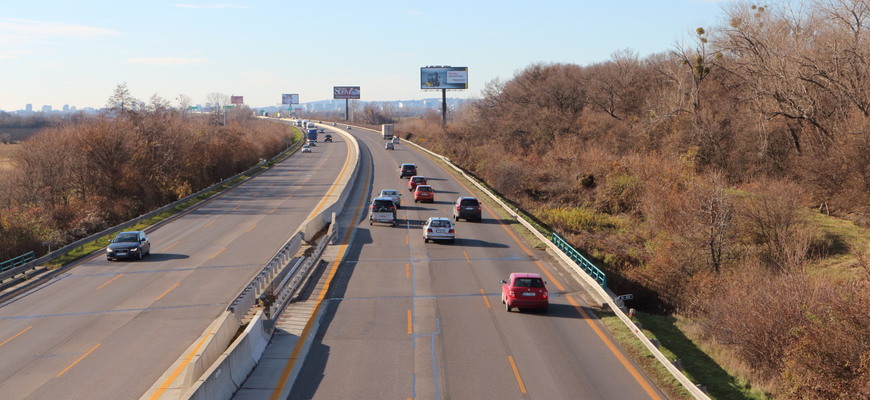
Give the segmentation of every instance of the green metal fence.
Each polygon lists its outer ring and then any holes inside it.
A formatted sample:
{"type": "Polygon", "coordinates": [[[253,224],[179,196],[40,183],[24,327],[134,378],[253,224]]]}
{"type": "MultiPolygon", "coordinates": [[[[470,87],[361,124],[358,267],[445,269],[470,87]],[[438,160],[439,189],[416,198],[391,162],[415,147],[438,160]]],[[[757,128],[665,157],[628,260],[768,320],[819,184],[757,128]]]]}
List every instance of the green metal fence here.
{"type": "Polygon", "coordinates": [[[596,267],[593,263],[588,260],[579,252],[557,234],[552,232],[551,241],[568,256],[600,285],[604,288],[607,288],[606,274],[596,267]]]}
{"type": "Polygon", "coordinates": [[[0,262],[0,272],[2,272],[25,264],[28,262],[35,260],[35,253],[36,252],[32,251],[3,262],[0,262]]]}

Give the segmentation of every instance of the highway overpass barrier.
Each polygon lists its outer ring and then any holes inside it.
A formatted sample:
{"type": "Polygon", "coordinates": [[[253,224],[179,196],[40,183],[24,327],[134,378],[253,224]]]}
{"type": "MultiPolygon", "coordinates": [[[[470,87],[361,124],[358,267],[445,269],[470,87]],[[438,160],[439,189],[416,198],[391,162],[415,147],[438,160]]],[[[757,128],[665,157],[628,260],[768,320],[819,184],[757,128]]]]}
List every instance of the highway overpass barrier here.
{"type": "Polygon", "coordinates": [[[183,198],[135,218],[73,242],[24,265],[16,267],[0,273],[0,288],[13,285],[29,275],[44,272],[35,270],[41,265],[50,262],[82,246],[98,239],[129,228],[138,224],[143,221],[168,211],[176,207],[211,191],[218,189],[227,182],[247,176],[247,178],[235,184],[236,186],[245,182],[262,172],[262,167],[268,163],[274,163],[290,155],[301,147],[301,141],[291,145],[288,149],[269,160],[262,160],[254,167],[219,182],[183,198]],[[8,282],[4,282],[7,278],[20,275],[19,280],[12,280],[8,282]]]}
{"type": "MultiPolygon", "coordinates": [[[[572,268],[576,276],[583,280],[593,290],[593,294],[601,301],[603,305],[609,307],[647,349],[683,386],[694,398],[704,400],[710,399],[696,384],[692,382],[666,358],[664,354],[654,345],[622,310],[618,301],[607,292],[593,277],[589,275],[573,260],[564,252],[559,249],[555,244],[479,182],[459,167],[453,164],[450,159],[407,140],[402,141],[409,144],[437,159],[441,160],[446,164],[488,196],[541,241],[549,247],[552,253],[556,255],[564,264],[572,268]]],[[[366,128],[361,128],[378,134],[382,132],[366,128]]]]}

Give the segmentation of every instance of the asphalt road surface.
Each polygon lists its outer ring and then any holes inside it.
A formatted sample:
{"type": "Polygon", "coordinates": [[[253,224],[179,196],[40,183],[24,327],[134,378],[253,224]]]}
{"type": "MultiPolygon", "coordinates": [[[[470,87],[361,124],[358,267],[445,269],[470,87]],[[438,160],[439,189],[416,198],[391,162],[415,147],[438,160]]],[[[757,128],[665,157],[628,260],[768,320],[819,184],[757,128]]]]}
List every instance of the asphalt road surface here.
{"type": "Polygon", "coordinates": [[[320,143],[311,154],[297,153],[270,170],[149,233],[153,254],[140,261],[107,262],[103,252],[33,290],[0,304],[0,399],[138,399],[226,307],[229,303],[286,241],[322,199],[338,176],[347,157],[347,146],[340,135],[334,135],[334,143],[320,143]]]}
{"type": "Polygon", "coordinates": [[[587,307],[591,301],[577,281],[542,250],[532,248],[513,230],[516,222],[499,218],[484,198],[483,222],[458,221],[456,243],[423,243],[421,223],[431,216],[451,217],[452,204],[458,196],[476,195],[445,168],[403,142],[392,151],[384,149],[384,141],[373,132],[356,129],[351,131],[369,151],[363,150],[364,161],[374,165],[367,201],[383,189],[399,189],[404,194],[397,227],[368,223],[368,213],[361,217],[328,292],[326,312],[289,399],[657,399],[666,398],[629,359],[587,307]],[[549,312],[506,312],[500,300],[500,281],[513,272],[543,273],[552,297],[549,312]],[[399,179],[398,165],[406,162],[417,163],[419,175],[427,176],[436,193],[433,204],[415,204],[406,179],[399,179]]]}

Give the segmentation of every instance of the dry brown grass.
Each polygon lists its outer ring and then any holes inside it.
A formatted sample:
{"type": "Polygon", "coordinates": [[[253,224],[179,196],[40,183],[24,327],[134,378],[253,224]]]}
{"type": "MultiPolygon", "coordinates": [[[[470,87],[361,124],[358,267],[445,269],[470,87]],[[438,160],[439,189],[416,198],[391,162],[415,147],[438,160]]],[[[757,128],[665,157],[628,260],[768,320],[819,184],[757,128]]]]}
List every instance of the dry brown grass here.
{"type": "Polygon", "coordinates": [[[12,154],[22,145],[18,144],[0,144],[0,171],[7,171],[13,169],[11,161],[12,154]]]}

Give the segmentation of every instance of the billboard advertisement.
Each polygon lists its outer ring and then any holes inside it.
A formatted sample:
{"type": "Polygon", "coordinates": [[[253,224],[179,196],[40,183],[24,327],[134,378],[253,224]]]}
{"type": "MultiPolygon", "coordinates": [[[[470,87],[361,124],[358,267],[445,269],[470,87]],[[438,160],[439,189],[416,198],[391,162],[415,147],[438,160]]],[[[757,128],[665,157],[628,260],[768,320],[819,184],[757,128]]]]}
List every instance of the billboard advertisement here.
{"type": "Polygon", "coordinates": [[[360,99],[360,86],[334,86],[334,99],[360,99]]]}
{"type": "Polygon", "coordinates": [[[421,89],[468,89],[468,67],[421,67],[421,89]]]}
{"type": "Polygon", "coordinates": [[[282,94],[282,100],[281,104],[299,104],[299,95],[297,94],[282,94]]]}
{"type": "Polygon", "coordinates": [[[231,96],[231,104],[244,104],[243,101],[243,96],[231,96]]]}

